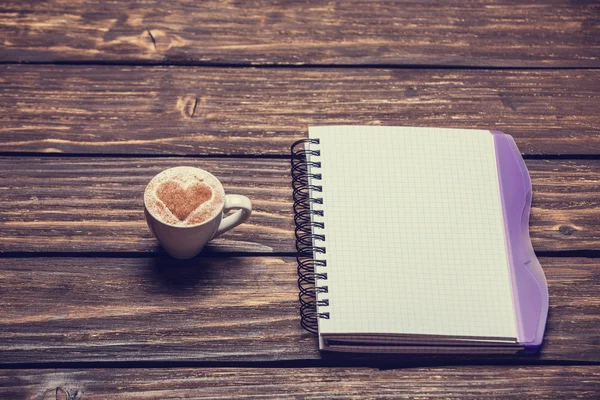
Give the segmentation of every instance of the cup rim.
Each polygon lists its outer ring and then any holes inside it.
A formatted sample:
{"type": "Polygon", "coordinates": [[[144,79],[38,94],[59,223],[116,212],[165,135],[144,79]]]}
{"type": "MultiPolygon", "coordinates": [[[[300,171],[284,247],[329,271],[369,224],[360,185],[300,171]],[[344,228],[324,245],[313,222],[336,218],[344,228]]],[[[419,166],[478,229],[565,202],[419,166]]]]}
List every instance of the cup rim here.
{"type": "Polygon", "coordinates": [[[184,229],[195,228],[210,223],[222,213],[225,203],[225,193],[224,188],[220,180],[210,172],[198,167],[181,165],[182,166],[170,167],[165,169],[154,175],[146,185],[143,193],[143,197],[144,208],[147,213],[151,216],[158,222],[165,225],[173,228],[184,229]],[[222,193],[223,193],[223,201],[220,206],[218,210],[208,219],[200,223],[192,225],[175,225],[164,221],[159,218],[155,215],[153,213],[147,205],[146,202],[146,191],[150,183],[155,177],[164,172],[173,169],[183,167],[190,168],[202,171],[202,172],[207,174],[214,178],[218,183],[222,193]]]}

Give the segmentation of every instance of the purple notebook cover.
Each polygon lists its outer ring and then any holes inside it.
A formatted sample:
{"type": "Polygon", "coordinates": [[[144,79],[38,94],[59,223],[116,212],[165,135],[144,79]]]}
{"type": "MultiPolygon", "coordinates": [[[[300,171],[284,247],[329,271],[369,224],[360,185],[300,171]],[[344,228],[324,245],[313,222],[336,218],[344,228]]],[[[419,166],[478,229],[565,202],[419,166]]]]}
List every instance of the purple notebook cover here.
{"type": "Polygon", "coordinates": [[[525,352],[536,352],[541,345],[545,328],[549,304],[547,283],[542,269],[532,247],[529,235],[529,219],[532,196],[531,182],[526,166],[512,137],[499,131],[490,131],[494,136],[494,140],[505,227],[505,231],[513,293],[517,322],[518,343],[524,346],[525,352]]]}

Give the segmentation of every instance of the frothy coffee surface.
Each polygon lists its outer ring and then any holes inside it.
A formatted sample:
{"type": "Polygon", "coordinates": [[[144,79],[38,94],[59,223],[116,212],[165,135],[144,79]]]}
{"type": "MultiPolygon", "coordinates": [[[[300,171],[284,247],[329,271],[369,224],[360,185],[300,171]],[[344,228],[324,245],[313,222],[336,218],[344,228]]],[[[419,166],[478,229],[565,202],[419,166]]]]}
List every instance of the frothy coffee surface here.
{"type": "Polygon", "coordinates": [[[172,225],[187,226],[200,224],[210,219],[221,210],[224,202],[224,194],[222,186],[214,176],[204,171],[191,167],[175,167],[164,171],[153,178],[146,188],[144,196],[145,205],[153,216],[161,221],[172,225]]]}

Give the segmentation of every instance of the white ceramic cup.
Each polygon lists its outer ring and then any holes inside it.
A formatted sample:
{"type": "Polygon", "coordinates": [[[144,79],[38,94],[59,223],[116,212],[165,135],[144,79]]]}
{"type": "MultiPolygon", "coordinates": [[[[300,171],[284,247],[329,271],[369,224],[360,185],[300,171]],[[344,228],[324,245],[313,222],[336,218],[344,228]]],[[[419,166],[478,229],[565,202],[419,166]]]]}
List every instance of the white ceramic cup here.
{"type": "MultiPolygon", "coordinates": [[[[251,201],[244,195],[230,195],[226,194],[220,211],[216,212],[214,216],[200,224],[183,226],[170,224],[162,221],[153,215],[147,206],[144,198],[144,211],[146,220],[150,230],[168,254],[176,259],[187,259],[198,255],[208,242],[244,222],[250,217],[252,210],[251,201]],[[238,210],[231,215],[223,216],[233,210],[238,210]]],[[[215,177],[220,189],[224,193],[221,183],[215,177]]],[[[198,168],[194,168],[205,174],[212,174],[198,168]]]]}

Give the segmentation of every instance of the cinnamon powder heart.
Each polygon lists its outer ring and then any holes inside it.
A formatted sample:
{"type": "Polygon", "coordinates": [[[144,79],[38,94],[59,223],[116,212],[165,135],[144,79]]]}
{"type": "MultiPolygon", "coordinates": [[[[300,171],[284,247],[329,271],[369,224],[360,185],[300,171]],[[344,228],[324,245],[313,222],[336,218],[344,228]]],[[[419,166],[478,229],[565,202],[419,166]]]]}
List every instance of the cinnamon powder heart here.
{"type": "Polygon", "coordinates": [[[198,208],[202,204],[209,200],[212,196],[212,191],[207,185],[200,183],[191,185],[185,188],[177,182],[171,181],[166,181],[159,186],[156,191],[157,196],[171,212],[176,217],[181,221],[185,220],[189,214],[198,208]]]}

